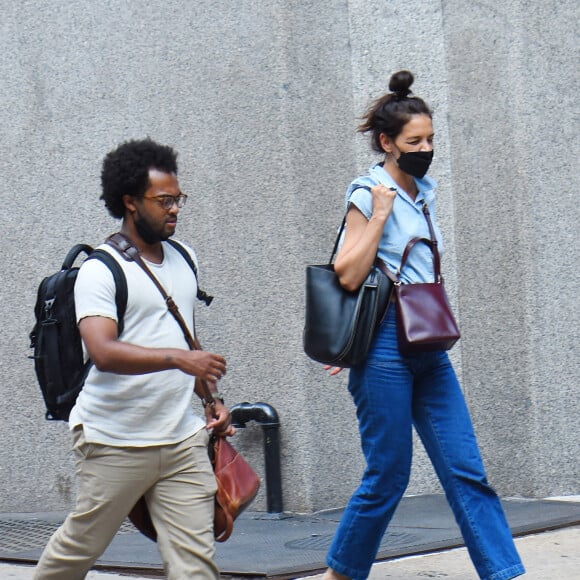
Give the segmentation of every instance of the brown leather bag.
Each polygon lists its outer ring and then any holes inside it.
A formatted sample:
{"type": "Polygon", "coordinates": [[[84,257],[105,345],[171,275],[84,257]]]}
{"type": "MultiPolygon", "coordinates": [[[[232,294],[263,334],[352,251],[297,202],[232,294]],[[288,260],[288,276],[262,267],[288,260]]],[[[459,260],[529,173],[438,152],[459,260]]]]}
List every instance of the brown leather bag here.
{"type": "Polygon", "coordinates": [[[234,520],[242,513],[255,497],[259,489],[260,481],[257,475],[239,452],[231,445],[227,439],[220,437],[212,437],[209,448],[209,452],[218,486],[215,501],[214,534],[217,542],[224,542],[229,538],[233,530],[234,520]]]}
{"type": "MultiPolygon", "coordinates": [[[[213,466],[217,484],[217,491],[215,499],[214,528],[214,536],[217,542],[224,542],[231,536],[235,519],[243,512],[255,497],[259,489],[260,479],[243,457],[229,442],[226,438],[211,436],[208,451],[213,466]]],[[[151,540],[156,541],[157,534],[146,504],[145,498],[141,497],[128,516],[132,523],[139,531],[151,540]]]]}
{"type": "MultiPolygon", "coordinates": [[[[233,522],[244,509],[253,501],[260,487],[260,478],[242,456],[223,436],[211,435],[208,451],[213,466],[217,484],[217,491],[215,499],[214,534],[216,541],[223,542],[229,538],[233,529],[233,522]]],[[[189,348],[193,350],[201,350],[201,345],[196,337],[192,335],[175,303],[141,258],[138,250],[131,240],[120,233],[108,237],[107,243],[117,250],[125,260],[136,262],[150,278],[162,295],[171,313],[175,318],[183,332],[189,348]]],[[[157,534],[149,513],[145,499],[141,497],[129,514],[129,518],[138,530],[156,542],[157,534]]],[[[215,402],[207,381],[196,378],[195,391],[212,410],[215,408],[215,402]]]]}

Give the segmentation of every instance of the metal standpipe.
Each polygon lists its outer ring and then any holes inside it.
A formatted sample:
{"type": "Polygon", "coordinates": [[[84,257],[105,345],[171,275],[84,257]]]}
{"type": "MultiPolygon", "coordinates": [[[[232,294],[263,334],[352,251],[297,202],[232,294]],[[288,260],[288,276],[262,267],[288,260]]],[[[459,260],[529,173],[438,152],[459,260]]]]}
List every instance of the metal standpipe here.
{"type": "Polygon", "coordinates": [[[278,413],[271,405],[261,402],[253,403],[243,402],[230,408],[233,425],[238,428],[245,428],[247,422],[254,420],[262,426],[264,441],[265,473],[267,502],[267,513],[283,513],[281,472],[279,430],[280,425],[278,413]]]}

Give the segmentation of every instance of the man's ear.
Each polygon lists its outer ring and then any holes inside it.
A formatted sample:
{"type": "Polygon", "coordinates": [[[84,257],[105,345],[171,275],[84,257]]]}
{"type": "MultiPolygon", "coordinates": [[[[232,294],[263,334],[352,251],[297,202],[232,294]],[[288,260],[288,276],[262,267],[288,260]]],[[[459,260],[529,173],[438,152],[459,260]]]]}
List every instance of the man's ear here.
{"type": "Polygon", "coordinates": [[[380,143],[382,148],[384,152],[388,154],[393,152],[393,140],[388,136],[384,133],[381,133],[379,136],[380,143]]]}
{"type": "Polygon", "coordinates": [[[136,211],[135,200],[134,196],[133,196],[126,194],[122,196],[122,198],[123,202],[126,209],[127,209],[132,213],[136,211]]]}

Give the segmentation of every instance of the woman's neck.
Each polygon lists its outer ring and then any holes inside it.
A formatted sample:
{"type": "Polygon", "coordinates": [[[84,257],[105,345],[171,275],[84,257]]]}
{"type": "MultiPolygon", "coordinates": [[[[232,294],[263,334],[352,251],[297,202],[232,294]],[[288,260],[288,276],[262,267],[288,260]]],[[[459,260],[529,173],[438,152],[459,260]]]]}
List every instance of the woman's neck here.
{"type": "Polygon", "coordinates": [[[417,185],[413,177],[401,170],[392,155],[388,155],[385,159],[383,166],[385,170],[400,188],[402,189],[414,200],[418,193],[417,185]]]}

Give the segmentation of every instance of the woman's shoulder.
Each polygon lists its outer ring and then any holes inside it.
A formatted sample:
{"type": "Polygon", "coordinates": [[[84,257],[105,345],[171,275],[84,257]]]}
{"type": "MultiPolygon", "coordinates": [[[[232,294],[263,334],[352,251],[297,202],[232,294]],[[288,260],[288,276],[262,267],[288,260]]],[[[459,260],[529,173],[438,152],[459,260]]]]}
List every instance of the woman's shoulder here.
{"type": "Polygon", "coordinates": [[[368,218],[372,210],[372,195],[369,189],[376,184],[361,176],[352,182],[347,189],[345,199],[345,207],[347,211],[351,204],[356,205],[368,218]]]}
{"type": "Polygon", "coordinates": [[[379,163],[376,165],[372,166],[367,174],[361,175],[354,179],[347,188],[345,199],[345,202],[347,209],[351,201],[352,196],[356,191],[356,198],[366,198],[373,199],[369,189],[382,181],[376,174],[376,168],[382,169],[379,163]]]}

